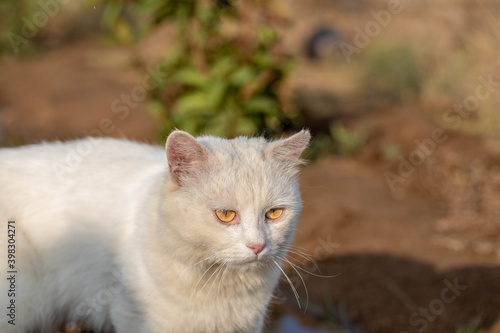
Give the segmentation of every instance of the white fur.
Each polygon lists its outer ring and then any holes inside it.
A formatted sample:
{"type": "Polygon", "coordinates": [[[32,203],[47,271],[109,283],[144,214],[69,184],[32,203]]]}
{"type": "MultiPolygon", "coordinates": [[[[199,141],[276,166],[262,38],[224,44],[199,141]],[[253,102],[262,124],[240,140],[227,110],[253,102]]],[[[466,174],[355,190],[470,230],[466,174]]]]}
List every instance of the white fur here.
{"type": "Polygon", "coordinates": [[[6,273],[7,220],[16,220],[16,327],[6,323],[7,285],[5,277],[0,280],[0,332],[52,332],[65,322],[82,322],[97,332],[137,333],[194,332],[258,332],[262,330],[267,307],[281,273],[277,266],[291,241],[301,206],[300,194],[295,175],[298,157],[309,141],[309,133],[304,131],[288,139],[270,143],[261,138],[227,140],[211,137],[202,137],[193,142],[186,141],[187,133],[176,131],[169,137],[170,145],[185,142],[187,146],[207,153],[207,159],[181,170],[179,183],[172,176],[164,149],[128,141],[111,139],[87,139],[63,143],[47,143],[12,149],[0,149],[0,271],[6,273]],[[231,209],[237,211],[239,224],[223,226],[214,215],[215,209],[231,209]],[[276,221],[267,221],[264,215],[267,209],[285,207],[284,215],[276,221]],[[257,256],[245,244],[267,242],[262,253],[257,256]]]}

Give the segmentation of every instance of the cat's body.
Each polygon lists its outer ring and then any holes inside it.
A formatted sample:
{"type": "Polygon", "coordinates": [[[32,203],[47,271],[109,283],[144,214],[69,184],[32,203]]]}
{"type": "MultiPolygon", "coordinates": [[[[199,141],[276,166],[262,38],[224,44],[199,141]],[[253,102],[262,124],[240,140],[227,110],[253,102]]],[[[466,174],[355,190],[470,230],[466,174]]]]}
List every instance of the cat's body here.
{"type": "MultiPolygon", "coordinates": [[[[142,144],[112,139],[97,139],[47,144],[0,150],[0,226],[1,273],[7,272],[7,220],[16,221],[16,326],[9,324],[9,318],[0,310],[0,332],[51,332],[64,322],[82,322],[95,331],[125,333],[204,332],[258,332],[262,329],[266,310],[281,273],[281,261],[291,240],[301,206],[295,171],[301,153],[309,140],[309,132],[302,132],[286,140],[269,143],[262,139],[225,140],[207,137],[196,140],[184,132],[176,131],[169,138],[166,150],[142,144]],[[229,223],[221,222],[215,212],[235,210],[235,218],[229,223]],[[266,211],[283,208],[283,216],[269,221],[266,211]]],[[[5,310],[11,300],[7,296],[10,283],[3,278],[0,282],[0,306],[5,310]]]]}

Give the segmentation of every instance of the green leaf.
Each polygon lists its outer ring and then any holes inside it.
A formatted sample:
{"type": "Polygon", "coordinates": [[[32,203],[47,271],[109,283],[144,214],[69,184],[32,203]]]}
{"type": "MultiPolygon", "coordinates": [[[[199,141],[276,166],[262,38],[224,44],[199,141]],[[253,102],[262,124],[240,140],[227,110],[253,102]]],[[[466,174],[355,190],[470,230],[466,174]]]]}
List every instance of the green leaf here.
{"type": "Polygon", "coordinates": [[[267,26],[261,26],[258,28],[258,32],[259,42],[264,46],[269,46],[276,42],[277,38],[276,32],[271,28],[267,26]]]}
{"type": "Polygon", "coordinates": [[[186,69],[182,69],[177,72],[174,79],[183,84],[194,87],[205,87],[210,81],[208,77],[202,73],[194,69],[188,68],[186,69]]]}
{"type": "Polygon", "coordinates": [[[277,116],[279,115],[271,115],[267,117],[266,116],[265,122],[266,126],[271,129],[274,130],[275,130],[279,129],[282,124],[282,120],[277,116]]]}
{"type": "Polygon", "coordinates": [[[402,153],[402,149],[400,146],[393,144],[389,144],[391,145],[386,145],[381,148],[383,158],[387,160],[394,160],[398,158],[402,153]]]}
{"type": "Polygon", "coordinates": [[[145,12],[156,13],[160,11],[164,6],[165,8],[165,4],[163,0],[143,0],[138,3],[135,7],[139,12],[145,12]]]}
{"type": "Polygon", "coordinates": [[[362,132],[358,133],[356,132],[350,131],[340,124],[332,123],[330,127],[330,133],[332,138],[338,147],[338,150],[341,155],[352,155],[359,151],[359,150],[364,144],[366,140],[366,133],[362,132]]]}
{"type": "Polygon", "coordinates": [[[257,75],[257,72],[249,66],[243,66],[232,73],[230,77],[230,81],[234,84],[238,86],[242,86],[247,83],[254,79],[257,75]]]}
{"type": "Polygon", "coordinates": [[[104,8],[101,19],[101,24],[105,27],[109,29],[113,29],[123,10],[123,5],[122,3],[114,2],[108,2],[104,7],[104,8]]]}
{"type": "Polygon", "coordinates": [[[211,76],[216,77],[224,77],[237,67],[237,65],[232,57],[227,56],[219,59],[213,66],[210,72],[211,76]]]}
{"type": "Polygon", "coordinates": [[[194,91],[196,92],[187,93],[179,97],[177,101],[174,109],[174,113],[191,113],[204,110],[210,109],[209,101],[210,99],[205,91],[194,91]]]}
{"type": "Polygon", "coordinates": [[[241,117],[236,123],[236,132],[240,135],[251,136],[255,135],[258,131],[258,127],[256,123],[254,122],[249,118],[245,118],[241,117]]]}
{"type": "Polygon", "coordinates": [[[259,66],[265,68],[272,67],[273,63],[273,60],[271,56],[268,52],[260,51],[256,53],[253,58],[254,62],[259,66]]]}
{"type": "Polygon", "coordinates": [[[219,136],[229,136],[231,131],[229,130],[232,125],[233,121],[231,114],[224,112],[214,116],[209,119],[206,129],[206,132],[212,135],[219,136]]]}
{"type": "Polygon", "coordinates": [[[115,24],[114,31],[115,36],[117,40],[123,43],[127,43],[132,42],[133,38],[133,32],[131,27],[128,22],[122,19],[118,19],[115,24]]]}
{"type": "Polygon", "coordinates": [[[276,107],[276,103],[274,99],[269,97],[261,96],[255,96],[244,103],[244,107],[246,112],[255,114],[256,113],[261,113],[268,114],[273,112],[273,111],[276,107]]]}
{"type": "Polygon", "coordinates": [[[219,108],[223,100],[223,98],[227,90],[228,85],[225,81],[219,80],[218,80],[214,82],[206,89],[209,105],[214,109],[219,108]]]}
{"type": "Polygon", "coordinates": [[[160,118],[164,117],[165,111],[165,106],[161,103],[157,101],[150,101],[147,106],[147,110],[151,115],[155,117],[160,118]]]}
{"type": "Polygon", "coordinates": [[[216,16],[214,13],[214,9],[211,7],[206,8],[199,6],[196,15],[199,20],[205,24],[208,24],[212,22],[216,16]]]}

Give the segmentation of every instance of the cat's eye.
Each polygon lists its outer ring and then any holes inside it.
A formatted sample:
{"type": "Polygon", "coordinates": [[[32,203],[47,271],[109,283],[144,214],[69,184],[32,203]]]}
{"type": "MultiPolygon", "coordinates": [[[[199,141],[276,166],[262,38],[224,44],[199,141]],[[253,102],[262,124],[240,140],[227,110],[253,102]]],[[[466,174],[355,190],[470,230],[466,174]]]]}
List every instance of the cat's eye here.
{"type": "Polygon", "coordinates": [[[217,217],[220,221],[224,223],[228,223],[232,222],[235,218],[236,216],[236,212],[231,210],[227,210],[219,209],[221,210],[216,210],[215,213],[217,217]]]}
{"type": "Polygon", "coordinates": [[[267,211],[265,215],[267,219],[274,220],[275,220],[282,216],[284,209],[280,208],[274,208],[276,209],[271,209],[267,211]]]}

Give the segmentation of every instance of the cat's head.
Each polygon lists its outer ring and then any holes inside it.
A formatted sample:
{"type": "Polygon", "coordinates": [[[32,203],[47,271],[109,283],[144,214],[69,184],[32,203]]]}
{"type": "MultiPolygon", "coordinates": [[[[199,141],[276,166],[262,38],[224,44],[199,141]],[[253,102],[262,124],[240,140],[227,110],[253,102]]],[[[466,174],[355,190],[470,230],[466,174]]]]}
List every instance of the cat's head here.
{"type": "Polygon", "coordinates": [[[210,257],[207,261],[225,263],[229,265],[250,265],[265,262],[285,256],[286,250],[292,240],[298,216],[302,207],[300,192],[296,177],[298,167],[301,163],[300,156],[309,143],[310,133],[304,130],[288,138],[270,142],[262,138],[247,138],[241,137],[230,140],[213,137],[203,137],[195,138],[183,131],[174,131],[168,137],[166,147],[169,168],[164,205],[165,222],[176,240],[184,245],[179,251],[189,251],[193,258],[210,257]]]}

